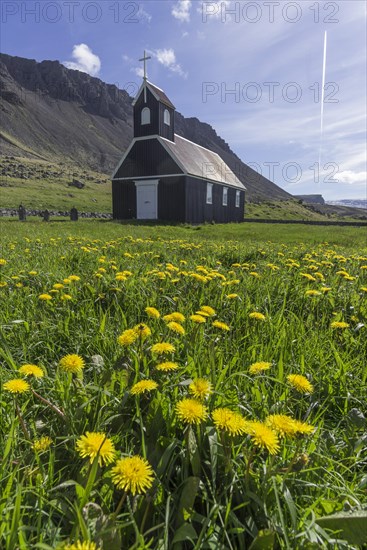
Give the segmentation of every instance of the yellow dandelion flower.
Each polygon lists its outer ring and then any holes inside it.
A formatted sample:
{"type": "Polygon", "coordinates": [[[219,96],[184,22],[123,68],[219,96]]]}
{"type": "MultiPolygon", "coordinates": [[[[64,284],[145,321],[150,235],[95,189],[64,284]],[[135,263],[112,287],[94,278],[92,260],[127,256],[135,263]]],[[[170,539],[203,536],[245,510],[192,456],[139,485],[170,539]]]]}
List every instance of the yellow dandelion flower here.
{"type": "Polygon", "coordinates": [[[207,408],[199,401],[195,399],[186,398],[179,401],[176,405],[176,413],[178,418],[185,423],[190,424],[198,424],[204,420],[208,416],[207,408]]]}
{"type": "Polygon", "coordinates": [[[349,327],[350,326],[348,323],[340,321],[336,321],[332,322],[331,325],[330,325],[332,329],[345,329],[349,327]]]}
{"type": "Polygon", "coordinates": [[[239,297],[239,295],[235,293],[232,293],[227,295],[226,294],[226,298],[230,300],[231,300],[235,299],[239,297]]]}
{"type": "Polygon", "coordinates": [[[212,324],[212,326],[221,330],[225,331],[229,331],[230,329],[229,325],[226,324],[226,323],[215,320],[212,324]]]}
{"type": "Polygon", "coordinates": [[[50,294],[44,293],[40,295],[39,294],[38,298],[43,301],[48,301],[52,300],[52,296],[50,294]]]}
{"type": "Polygon", "coordinates": [[[32,449],[37,453],[40,453],[45,451],[49,449],[53,442],[51,438],[47,436],[44,436],[39,439],[34,441],[32,445],[32,449]]]}
{"type": "Polygon", "coordinates": [[[200,307],[200,310],[205,312],[205,313],[210,316],[214,316],[216,315],[216,311],[211,307],[205,305],[200,307]]]}
{"type": "Polygon", "coordinates": [[[312,433],[315,429],[315,427],[305,422],[300,421],[298,420],[294,420],[294,425],[296,433],[301,434],[307,435],[312,433]]]}
{"type": "Polygon", "coordinates": [[[157,319],[160,318],[160,313],[156,308],[152,307],[147,307],[146,306],[145,311],[149,317],[157,319]]]}
{"type": "Polygon", "coordinates": [[[266,316],[263,314],[259,312],[251,312],[249,315],[250,318],[253,319],[261,321],[265,321],[266,320],[266,316]]]}
{"type": "Polygon", "coordinates": [[[316,278],[311,275],[312,274],[305,273],[301,273],[300,275],[305,278],[309,281],[316,281],[316,278]]]}
{"type": "Polygon", "coordinates": [[[309,289],[311,290],[307,290],[305,293],[306,296],[320,296],[322,293],[320,291],[316,290],[309,289]]]}
{"type": "Polygon", "coordinates": [[[273,455],[277,453],[279,449],[279,440],[277,434],[267,426],[263,423],[258,421],[252,421],[248,423],[248,432],[250,435],[252,442],[257,446],[263,449],[267,449],[269,453],[273,455]]]}
{"type": "Polygon", "coordinates": [[[0,259],[0,266],[3,266],[7,264],[7,261],[5,259],[1,258],[0,259]]]}
{"type": "Polygon", "coordinates": [[[167,324],[167,327],[174,332],[180,334],[180,335],[184,335],[185,334],[185,330],[180,323],[179,323],[172,321],[167,324]]]}
{"type": "Polygon", "coordinates": [[[199,310],[195,312],[197,316],[198,315],[199,315],[205,318],[210,317],[210,316],[207,312],[200,310],[199,310]]]}
{"type": "Polygon", "coordinates": [[[85,366],[85,362],[84,362],[83,358],[76,354],[68,354],[60,359],[59,364],[60,368],[66,372],[70,373],[74,373],[76,374],[81,372],[85,366]]]}
{"type": "Polygon", "coordinates": [[[141,457],[136,455],[136,456],[124,458],[117,461],[115,466],[111,470],[111,475],[113,483],[120,489],[122,489],[127,492],[131,492],[132,495],[139,494],[144,494],[152,486],[154,478],[152,468],[148,461],[141,457]]]}
{"type": "Polygon", "coordinates": [[[71,281],[80,281],[80,277],[75,275],[71,275],[67,278],[71,281]]]}
{"type": "Polygon", "coordinates": [[[247,426],[248,422],[238,413],[231,410],[227,408],[217,408],[212,412],[212,416],[214,424],[217,430],[222,430],[226,432],[231,436],[239,435],[245,433],[247,430],[247,426]]]}
{"type": "Polygon", "coordinates": [[[53,288],[57,290],[63,289],[64,287],[64,285],[60,283],[57,283],[53,285],[53,288]]]}
{"type": "Polygon", "coordinates": [[[64,294],[61,296],[61,300],[64,301],[68,301],[72,300],[72,296],[68,294],[64,294]]]}
{"type": "Polygon", "coordinates": [[[100,547],[97,547],[96,543],[89,541],[79,541],[79,540],[72,544],[67,544],[64,548],[63,546],[63,550],[100,550],[100,547]]]}
{"type": "Polygon", "coordinates": [[[162,342],[160,343],[154,344],[151,349],[152,353],[158,355],[162,355],[172,353],[176,352],[175,351],[175,347],[171,344],[166,342],[162,342]]]}
{"type": "Polygon", "coordinates": [[[250,275],[256,278],[260,278],[261,277],[259,273],[257,272],[252,271],[252,272],[249,273],[250,275]]]}
{"type": "Polygon", "coordinates": [[[250,365],[249,369],[249,373],[252,374],[257,374],[266,370],[270,369],[270,368],[273,364],[270,362],[259,361],[261,362],[256,362],[250,365]]]}
{"type": "Polygon", "coordinates": [[[9,392],[15,394],[21,394],[26,392],[30,390],[30,386],[27,382],[22,379],[11,379],[3,385],[4,389],[9,392]]]}
{"type": "Polygon", "coordinates": [[[29,271],[29,275],[33,276],[37,275],[38,272],[33,270],[31,271],[29,271]]]}
{"type": "Polygon", "coordinates": [[[190,320],[194,322],[194,323],[201,324],[206,323],[206,321],[205,317],[199,314],[194,314],[190,316],[190,320]]]}
{"type": "Polygon", "coordinates": [[[164,371],[164,372],[177,370],[179,367],[179,365],[177,363],[173,362],[164,362],[159,364],[158,364],[156,368],[160,371],[164,371]]]}
{"type": "Polygon", "coordinates": [[[133,329],[126,329],[118,338],[118,343],[123,346],[128,346],[133,343],[138,339],[138,335],[137,332],[133,329]]]}
{"type": "Polygon", "coordinates": [[[2,288],[7,286],[7,282],[2,281],[1,283],[0,281],[0,288],[2,288]]]}
{"type": "Polygon", "coordinates": [[[196,398],[201,399],[205,399],[209,397],[209,395],[213,393],[212,385],[209,381],[202,378],[198,378],[193,380],[191,384],[189,386],[189,392],[196,398]]]}
{"type": "Polygon", "coordinates": [[[152,391],[158,387],[158,385],[155,381],[151,380],[142,380],[133,385],[130,391],[131,395],[139,395],[143,393],[152,391]]]}
{"type": "Polygon", "coordinates": [[[287,378],[288,382],[297,390],[302,393],[312,393],[314,390],[313,386],[305,376],[296,374],[291,374],[287,376],[287,378]]]}
{"type": "Polygon", "coordinates": [[[151,331],[149,327],[145,324],[143,323],[141,323],[133,327],[133,329],[136,333],[138,337],[138,338],[143,340],[150,336],[151,335],[151,331]]]}
{"type": "Polygon", "coordinates": [[[296,427],[295,420],[287,415],[279,414],[275,414],[273,415],[269,415],[265,420],[265,424],[278,434],[279,437],[294,436],[296,432],[296,427]]]}
{"type": "Polygon", "coordinates": [[[164,316],[163,319],[166,323],[173,322],[182,323],[185,321],[185,317],[182,313],[178,312],[174,312],[170,314],[164,316]]]}
{"type": "Polygon", "coordinates": [[[321,290],[321,292],[326,293],[331,291],[333,289],[330,287],[323,287],[319,290],[321,290]]]}
{"type": "Polygon", "coordinates": [[[367,292],[367,287],[362,287],[359,289],[363,292],[367,292]]]}
{"type": "Polygon", "coordinates": [[[97,456],[99,465],[112,463],[116,453],[112,440],[108,438],[104,432],[87,432],[79,438],[76,443],[76,448],[79,454],[83,458],[89,458],[91,464],[97,456]]]}
{"type": "Polygon", "coordinates": [[[20,373],[26,376],[32,376],[36,378],[41,378],[43,377],[45,373],[44,373],[43,369],[36,365],[32,364],[25,364],[19,368],[19,373],[20,373]]]}
{"type": "Polygon", "coordinates": [[[63,283],[65,284],[69,284],[71,283],[71,279],[69,278],[65,278],[64,280],[63,278],[63,283]]]}

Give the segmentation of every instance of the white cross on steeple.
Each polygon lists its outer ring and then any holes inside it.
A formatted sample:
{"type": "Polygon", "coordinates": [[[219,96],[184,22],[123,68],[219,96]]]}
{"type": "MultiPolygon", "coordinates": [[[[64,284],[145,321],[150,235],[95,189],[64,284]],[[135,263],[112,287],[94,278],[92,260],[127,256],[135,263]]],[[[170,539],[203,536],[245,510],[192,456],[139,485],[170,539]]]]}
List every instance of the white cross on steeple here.
{"type": "Polygon", "coordinates": [[[146,51],[144,49],[144,57],[138,60],[141,62],[142,60],[144,63],[144,75],[143,77],[145,82],[147,79],[146,62],[147,60],[151,59],[151,57],[146,55],[146,51]]]}

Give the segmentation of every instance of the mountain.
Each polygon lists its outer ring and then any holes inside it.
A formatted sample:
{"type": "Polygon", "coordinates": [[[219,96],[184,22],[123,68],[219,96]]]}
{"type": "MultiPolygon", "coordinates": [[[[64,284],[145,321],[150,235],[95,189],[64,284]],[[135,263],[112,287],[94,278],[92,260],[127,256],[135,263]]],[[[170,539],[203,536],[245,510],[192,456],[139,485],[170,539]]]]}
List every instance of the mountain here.
{"type": "Polygon", "coordinates": [[[332,205],[350,207],[358,208],[367,210],[367,200],[365,199],[342,199],[344,200],[327,201],[327,204],[332,205]]]}
{"type": "MultiPolygon", "coordinates": [[[[133,137],[132,99],[126,91],[76,70],[68,69],[57,61],[44,61],[39,63],[34,60],[0,54],[0,70],[1,118],[0,139],[1,149],[4,155],[29,158],[70,164],[105,174],[111,174],[133,137]]],[[[186,118],[177,111],[174,119],[176,133],[218,153],[248,189],[247,199],[251,201],[284,200],[292,198],[287,192],[243,163],[211,126],[195,118],[186,118]]]]}

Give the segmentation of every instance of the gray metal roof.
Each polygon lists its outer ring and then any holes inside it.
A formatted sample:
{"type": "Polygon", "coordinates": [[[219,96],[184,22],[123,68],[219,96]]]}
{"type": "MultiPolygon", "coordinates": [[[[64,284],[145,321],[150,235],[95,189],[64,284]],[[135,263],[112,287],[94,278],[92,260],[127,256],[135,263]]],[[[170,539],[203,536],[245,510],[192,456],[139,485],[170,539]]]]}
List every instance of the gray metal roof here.
{"type": "Polygon", "coordinates": [[[173,158],[186,174],[201,178],[206,180],[229,185],[242,190],[246,189],[242,183],[218,154],[184,138],[175,134],[175,143],[169,140],[158,136],[159,140],[173,158]]]}

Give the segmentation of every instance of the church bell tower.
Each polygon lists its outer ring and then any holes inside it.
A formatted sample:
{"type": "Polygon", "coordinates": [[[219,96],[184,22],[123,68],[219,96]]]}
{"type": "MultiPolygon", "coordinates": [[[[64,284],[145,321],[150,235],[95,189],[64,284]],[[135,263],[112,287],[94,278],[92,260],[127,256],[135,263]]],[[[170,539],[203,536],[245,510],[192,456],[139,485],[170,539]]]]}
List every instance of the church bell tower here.
{"type": "Polygon", "coordinates": [[[146,56],[146,52],[144,50],[144,57],[138,61],[144,61],[144,71],[143,82],[133,102],[134,134],[134,138],[141,137],[160,136],[174,142],[174,119],[175,107],[166,95],[164,91],[154,85],[147,80],[146,65],[146,61],[151,58],[146,56]]]}

